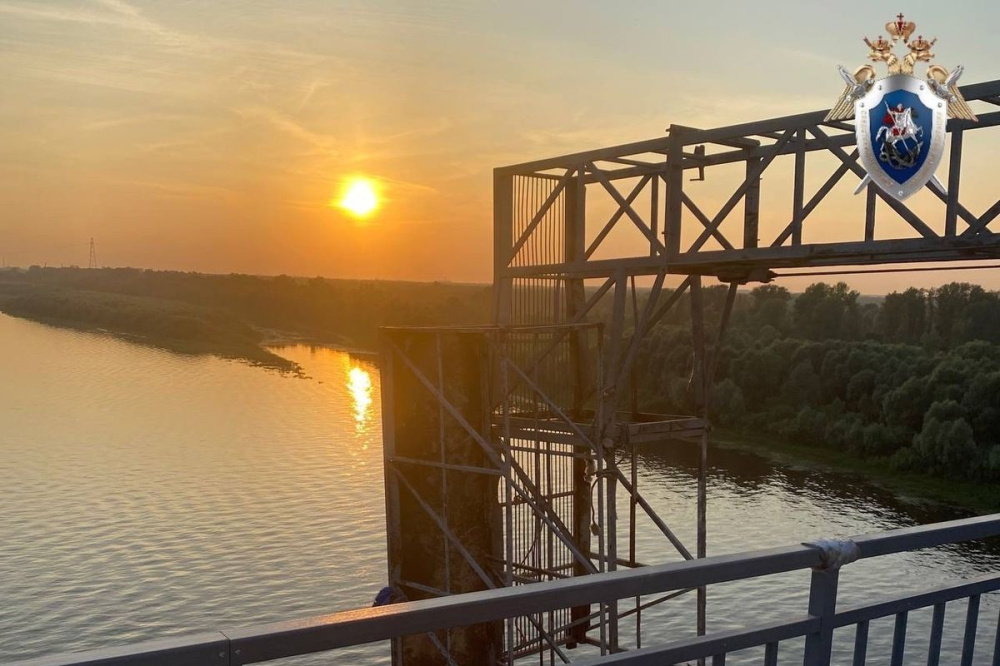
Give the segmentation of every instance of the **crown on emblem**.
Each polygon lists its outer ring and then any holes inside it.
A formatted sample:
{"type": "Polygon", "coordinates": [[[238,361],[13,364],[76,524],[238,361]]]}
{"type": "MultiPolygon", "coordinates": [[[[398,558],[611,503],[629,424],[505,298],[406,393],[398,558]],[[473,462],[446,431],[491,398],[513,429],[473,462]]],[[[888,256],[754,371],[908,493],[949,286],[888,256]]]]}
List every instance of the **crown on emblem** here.
{"type": "Polygon", "coordinates": [[[930,51],[938,39],[926,40],[923,35],[919,35],[911,41],[911,37],[916,29],[916,24],[911,21],[906,21],[904,16],[901,12],[894,20],[885,24],[885,28],[892,41],[890,41],[879,35],[874,42],[865,37],[864,41],[870,48],[869,59],[875,62],[885,62],[890,74],[913,74],[914,65],[918,62],[927,62],[935,55],[930,51]],[[909,53],[900,59],[893,52],[895,45],[900,41],[909,48],[909,53]]]}
{"type": "Polygon", "coordinates": [[[905,43],[907,43],[911,34],[915,31],[916,25],[913,21],[908,22],[904,20],[904,16],[901,12],[897,17],[897,21],[891,21],[885,25],[887,33],[892,37],[893,41],[901,39],[905,43]]]}
{"type": "Polygon", "coordinates": [[[893,44],[879,35],[877,39],[873,42],[866,37],[864,39],[865,43],[869,46],[872,51],[871,57],[876,60],[880,60],[883,58],[875,58],[874,53],[881,53],[892,52],[893,44]]]}
{"type": "Polygon", "coordinates": [[[929,53],[931,48],[936,42],[936,37],[929,42],[924,39],[922,35],[918,35],[917,39],[907,44],[913,52],[921,54],[927,53],[928,57],[933,57],[933,53],[929,53]]]}

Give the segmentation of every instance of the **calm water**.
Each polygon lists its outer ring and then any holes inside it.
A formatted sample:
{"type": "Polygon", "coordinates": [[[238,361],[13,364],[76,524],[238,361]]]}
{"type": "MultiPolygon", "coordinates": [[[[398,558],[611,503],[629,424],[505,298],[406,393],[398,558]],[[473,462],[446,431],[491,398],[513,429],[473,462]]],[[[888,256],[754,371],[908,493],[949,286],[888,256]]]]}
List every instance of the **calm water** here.
{"type": "MultiPolygon", "coordinates": [[[[305,379],[211,357],[182,356],[94,334],[57,329],[0,315],[0,652],[0,662],[66,650],[77,650],[219,628],[293,618],[368,605],[385,580],[378,372],[369,362],[342,352],[298,346],[277,350],[305,368],[305,379]]],[[[717,554],[955,518],[956,512],[906,501],[850,477],[781,465],[747,454],[718,449],[711,452],[709,553],[717,554]]],[[[855,563],[841,575],[842,604],[997,570],[1000,550],[991,545],[972,545],[855,563]]],[[[709,592],[710,627],[724,628],[806,612],[807,573],[716,586],[709,592]]],[[[693,543],[695,458],[690,448],[672,445],[645,449],[640,483],[646,495],[684,540],[693,543]]],[[[692,634],[693,596],[643,614],[647,644],[692,634]]],[[[385,651],[380,645],[293,660],[297,663],[383,663],[385,651]]],[[[638,540],[638,559],[655,563],[677,558],[651,527],[638,540]]],[[[980,663],[987,663],[998,606],[993,598],[983,600],[980,663]]],[[[891,619],[873,625],[869,663],[886,663],[891,619]]],[[[952,651],[961,637],[965,604],[952,604],[946,626],[946,644],[952,651]]],[[[910,618],[911,633],[918,636],[930,620],[925,613],[910,618]]],[[[920,639],[913,639],[907,663],[920,663],[920,639]]],[[[790,660],[800,647],[790,644],[781,654],[790,660]]],[[[843,634],[841,658],[851,636],[843,634]]]]}

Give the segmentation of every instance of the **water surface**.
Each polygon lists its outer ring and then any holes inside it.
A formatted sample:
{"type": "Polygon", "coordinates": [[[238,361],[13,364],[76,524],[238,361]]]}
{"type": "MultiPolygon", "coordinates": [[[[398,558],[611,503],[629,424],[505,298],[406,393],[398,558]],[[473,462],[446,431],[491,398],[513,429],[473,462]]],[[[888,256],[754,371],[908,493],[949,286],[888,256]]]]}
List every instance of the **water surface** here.
{"type": "MultiPolygon", "coordinates": [[[[378,372],[368,360],[330,349],[290,346],[275,351],[303,366],[305,379],[213,357],[180,355],[97,334],[55,328],[0,315],[0,648],[0,663],[59,651],[80,650],[206,630],[294,618],[369,605],[386,578],[378,372]]],[[[854,477],[771,462],[750,453],[713,449],[709,482],[709,554],[749,550],[831,536],[844,536],[959,517],[960,511],[904,500],[854,477]]],[[[1000,553],[990,545],[972,544],[855,563],[841,574],[842,605],[997,570],[1000,553]]],[[[808,573],[798,573],[713,587],[709,594],[711,628],[725,628],[805,613],[808,573]]],[[[670,444],[644,448],[639,483],[645,494],[686,543],[694,544],[695,451],[688,446],[670,444]]],[[[693,634],[693,596],[642,614],[647,644],[693,634]]],[[[386,649],[380,645],[297,659],[295,663],[384,664],[386,649]]],[[[637,539],[638,560],[653,563],[678,559],[650,522],[637,539]]],[[[892,622],[872,624],[871,663],[886,663],[892,622]]],[[[998,604],[983,599],[980,663],[987,663],[998,604]]],[[[964,603],[950,606],[945,645],[954,657],[964,621],[964,603]]],[[[925,634],[929,613],[911,616],[910,631],[925,634]]],[[[919,640],[913,640],[906,663],[922,663],[919,640]]],[[[851,635],[837,634],[843,662],[851,635]]],[[[760,663],[756,653],[726,663],[760,663]]],[[[790,660],[798,648],[789,644],[782,654],[790,660]]]]}

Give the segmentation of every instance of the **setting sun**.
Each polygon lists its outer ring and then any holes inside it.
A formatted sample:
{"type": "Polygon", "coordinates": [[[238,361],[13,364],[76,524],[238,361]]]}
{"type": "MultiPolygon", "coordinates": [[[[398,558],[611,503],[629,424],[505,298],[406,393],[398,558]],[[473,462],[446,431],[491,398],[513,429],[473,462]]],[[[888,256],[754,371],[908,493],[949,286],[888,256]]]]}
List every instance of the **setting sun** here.
{"type": "Polygon", "coordinates": [[[357,217],[368,217],[379,205],[378,197],[374,184],[369,180],[362,178],[352,179],[347,183],[342,196],[337,205],[357,217]]]}

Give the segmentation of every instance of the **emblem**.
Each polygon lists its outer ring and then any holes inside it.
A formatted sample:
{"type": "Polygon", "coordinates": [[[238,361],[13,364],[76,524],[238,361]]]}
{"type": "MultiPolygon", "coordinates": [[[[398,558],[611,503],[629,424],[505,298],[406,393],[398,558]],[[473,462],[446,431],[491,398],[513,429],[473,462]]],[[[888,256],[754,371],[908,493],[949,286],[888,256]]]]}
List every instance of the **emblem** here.
{"type": "Polygon", "coordinates": [[[891,41],[880,36],[874,41],[863,38],[870,50],[869,59],[875,63],[885,62],[889,75],[878,80],[873,65],[863,65],[851,73],[842,66],[837,69],[847,85],[841,96],[825,118],[825,122],[854,118],[859,158],[867,173],[855,193],[861,192],[871,181],[895,199],[903,200],[930,183],[940,191],[945,190],[933,175],[944,153],[946,124],[949,117],[973,121],[978,120],[958,89],[957,82],[963,71],[962,65],[950,72],[938,64],[929,64],[924,80],[914,76],[914,66],[920,62],[929,62],[935,57],[931,50],[937,40],[926,41],[922,35],[910,39],[917,26],[900,15],[885,25],[891,41]],[[900,40],[909,50],[900,60],[893,51],[900,40]]]}

